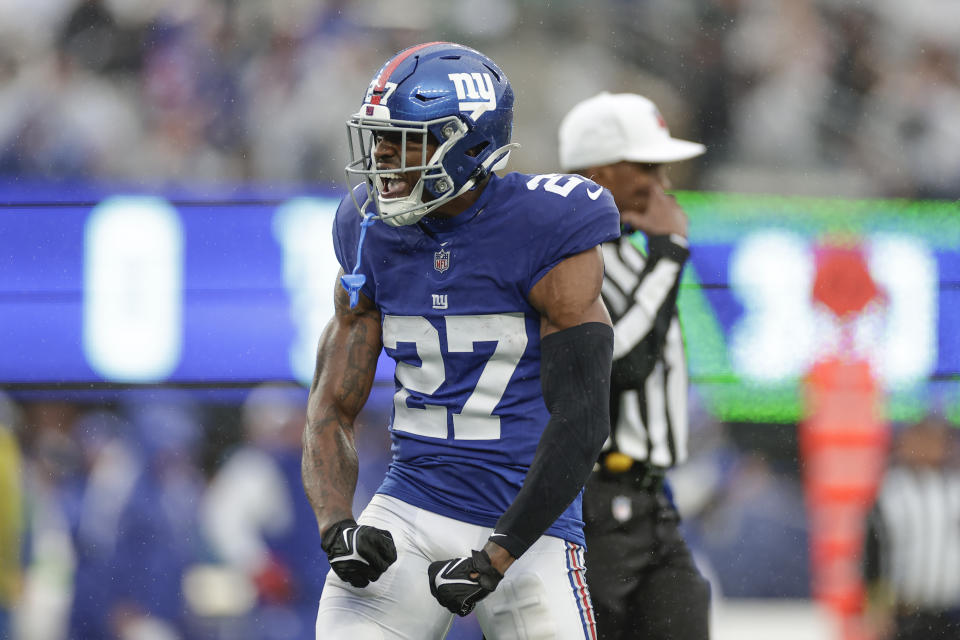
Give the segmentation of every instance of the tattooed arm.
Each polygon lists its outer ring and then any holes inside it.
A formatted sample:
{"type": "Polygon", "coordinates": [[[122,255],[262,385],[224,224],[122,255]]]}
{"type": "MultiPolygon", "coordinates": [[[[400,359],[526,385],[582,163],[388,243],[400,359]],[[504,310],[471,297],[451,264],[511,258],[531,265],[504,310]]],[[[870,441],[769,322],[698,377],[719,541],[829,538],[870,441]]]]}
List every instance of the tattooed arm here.
{"type": "Polygon", "coordinates": [[[382,347],[380,312],[370,300],[361,294],[357,306],[350,308],[347,294],[339,284],[338,276],[335,295],[335,314],[326,327],[320,339],[314,376],[308,400],[307,421],[303,436],[302,478],[307,496],[313,508],[321,534],[325,533],[331,526],[345,520],[353,520],[352,505],[358,474],[358,462],[354,434],[354,421],[367,400],[374,379],[378,357],[382,347]]]}

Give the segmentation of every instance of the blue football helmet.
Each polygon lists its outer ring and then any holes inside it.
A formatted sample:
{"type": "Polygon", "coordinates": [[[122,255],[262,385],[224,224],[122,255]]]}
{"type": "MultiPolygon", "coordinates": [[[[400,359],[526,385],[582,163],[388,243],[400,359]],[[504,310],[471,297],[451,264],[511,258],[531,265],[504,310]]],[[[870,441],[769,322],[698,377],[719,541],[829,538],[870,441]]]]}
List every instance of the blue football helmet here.
{"type": "MultiPolygon", "coordinates": [[[[468,191],[491,172],[505,167],[511,149],[517,145],[511,143],[514,95],[507,77],[490,58],[472,49],[455,43],[430,42],[405,49],[387,61],[372,79],[360,109],[347,121],[350,161],[345,169],[349,186],[365,180],[368,201],[372,200],[377,208],[374,217],[395,226],[412,224],[434,209],[468,191]],[[401,167],[378,169],[374,155],[378,140],[386,134],[398,140],[401,167]],[[407,196],[383,197],[390,179],[411,171],[420,171],[420,178],[407,196]],[[410,139],[419,142],[423,150],[419,164],[407,164],[407,143],[410,139]],[[428,158],[428,141],[438,145],[428,158]]],[[[367,203],[357,203],[361,212],[367,203]]]]}

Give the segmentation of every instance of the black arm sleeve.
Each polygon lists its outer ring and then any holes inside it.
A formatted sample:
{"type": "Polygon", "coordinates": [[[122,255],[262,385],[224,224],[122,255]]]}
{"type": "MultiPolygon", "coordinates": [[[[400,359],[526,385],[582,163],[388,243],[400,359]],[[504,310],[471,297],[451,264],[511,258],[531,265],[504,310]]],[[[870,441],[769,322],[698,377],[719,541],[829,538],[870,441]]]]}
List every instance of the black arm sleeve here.
{"type": "Polygon", "coordinates": [[[544,400],[551,416],[540,439],[533,461],[520,491],[511,505],[499,520],[490,540],[506,549],[513,557],[518,558],[539,538],[570,504],[582,489],[609,433],[609,390],[613,343],[613,329],[604,323],[586,323],[546,336],[541,343],[541,381],[544,400]]]}

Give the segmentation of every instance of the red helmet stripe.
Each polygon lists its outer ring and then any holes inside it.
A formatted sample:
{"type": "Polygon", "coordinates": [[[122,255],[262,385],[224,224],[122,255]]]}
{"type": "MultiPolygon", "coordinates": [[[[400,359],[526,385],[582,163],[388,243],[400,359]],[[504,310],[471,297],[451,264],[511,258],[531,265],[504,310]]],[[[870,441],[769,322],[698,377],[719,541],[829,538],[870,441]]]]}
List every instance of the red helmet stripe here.
{"type": "Polygon", "coordinates": [[[392,74],[399,65],[411,55],[424,48],[439,44],[451,44],[451,43],[440,41],[435,41],[414,46],[398,54],[387,66],[381,74],[374,89],[375,94],[371,98],[371,104],[380,104],[380,95],[376,95],[376,92],[382,92],[385,88],[386,83],[392,74]]]}

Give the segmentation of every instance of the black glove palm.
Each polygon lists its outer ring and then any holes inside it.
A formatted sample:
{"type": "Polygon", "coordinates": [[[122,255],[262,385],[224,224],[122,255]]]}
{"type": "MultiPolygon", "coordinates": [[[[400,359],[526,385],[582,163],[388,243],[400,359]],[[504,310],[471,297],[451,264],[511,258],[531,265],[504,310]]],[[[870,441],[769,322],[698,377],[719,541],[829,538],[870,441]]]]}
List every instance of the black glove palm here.
{"type": "Polygon", "coordinates": [[[333,525],[323,534],[321,546],[326,553],[332,569],[341,579],[358,588],[366,587],[371,581],[376,581],[397,558],[396,548],[390,532],[370,526],[358,525],[353,519],[345,519],[333,525]]]}
{"type": "Polygon", "coordinates": [[[471,557],[464,557],[430,563],[428,570],[431,593],[447,609],[460,616],[467,616],[474,608],[476,603],[494,591],[503,577],[491,564],[488,554],[482,550],[478,551],[474,550],[471,557]]]}

